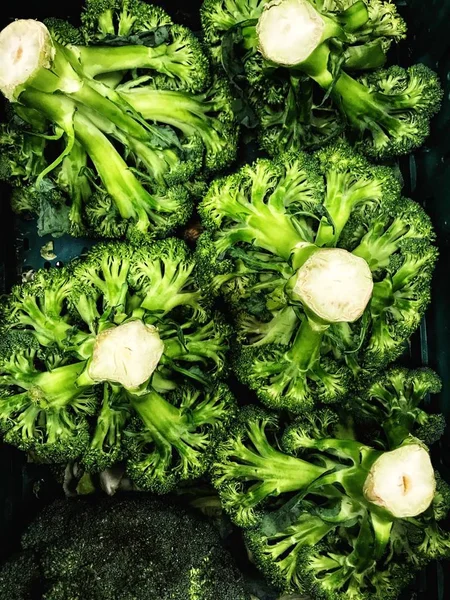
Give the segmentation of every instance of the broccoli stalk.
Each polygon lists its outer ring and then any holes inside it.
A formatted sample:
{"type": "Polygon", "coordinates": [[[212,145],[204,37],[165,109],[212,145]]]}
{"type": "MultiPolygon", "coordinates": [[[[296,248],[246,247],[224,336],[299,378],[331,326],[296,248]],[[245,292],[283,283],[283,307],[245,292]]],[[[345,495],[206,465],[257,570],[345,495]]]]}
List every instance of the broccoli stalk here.
{"type": "Polygon", "coordinates": [[[223,430],[232,419],[235,411],[235,405],[233,397],[225,386],[219,385],[212,389],[201,392],[190,386],[182,387],[165,398],[154,390],[142,395],[137,395],[129,392],[128,397],[137,415],[125,433],[126,437],[127,470],[139,488],[159,493],[167,493],[175,489],[179,482],[196,478],[205,473],[209,466],[211,456],[212,432],[218,433],[223,430]]]}

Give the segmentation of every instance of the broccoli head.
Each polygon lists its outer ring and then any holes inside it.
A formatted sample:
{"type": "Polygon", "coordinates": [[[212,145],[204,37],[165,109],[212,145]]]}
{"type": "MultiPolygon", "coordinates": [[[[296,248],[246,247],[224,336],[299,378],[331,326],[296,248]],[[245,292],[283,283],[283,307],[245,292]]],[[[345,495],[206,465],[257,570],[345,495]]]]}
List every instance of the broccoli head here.
{"type": "Polygon", "coordinates": [[[340,139],[310,155],[302,153],[285,153],[272,160],[261,159],[231,175],[214,180],[198,208],[205,231],[198,240],[197,253],[201,277],[199,284],[211,294],[223,294],[234,316],[237,333],[233,365],[239,379],[257,392],[260,399],[271,408],[282,408],[298,413],[310,410],[315,402],[332,403],[346,396],[356,377],[367,376],[399,357],[406,342],[419,325],[430,298],[431,278],[438,254],[433,244],[435,235],[429,218],[418,204],[401,197],[401,185],[392,168],[374,165],[340,139]]]}
{"type": "Polygon", "coordinates": [[[29,526],[22,538],[22,549],[0,568],[0,600],[12,599],[31,600],[38,590],[42,597],[62,600],[67,597],[103,600],[113,597],[120,597],[124,600],[143,600],[149,597],[165,600],[187,598],[194,600],[251,600],[245,589],[242,574],[238,571],[231,556],[223,545],[218,532],[198,514],[184,509],[173,501],[160,501],[147,495],[132,494],[125,497],[82,498],[56,501],[46,507],[29,526]],[[86,570],[87,561],[93,568],[86,570]]]}
{"type": "Polygon", "coordinates": [[[141,486],[162,491],[172,488],[176,482],[203,474],[208,464],[208,453],[215,437],[234,415],[234,401],[229,391],[219,381],[227,371],[226,356],[232,329],[220,316],[210,311],[210,299],[204,296],[196,284],[196,265],[193,254],[181,240],[170,238],[160,242],[136,248],[125,243],[100,243],[64,268],[36,272],[32,281],[15,287],[2,306],[2,322],[6,332],[0,346],[0,424],[5,440],[50,462],[81,461],[89,472],[98,472],[125,460],[141,486]]]}

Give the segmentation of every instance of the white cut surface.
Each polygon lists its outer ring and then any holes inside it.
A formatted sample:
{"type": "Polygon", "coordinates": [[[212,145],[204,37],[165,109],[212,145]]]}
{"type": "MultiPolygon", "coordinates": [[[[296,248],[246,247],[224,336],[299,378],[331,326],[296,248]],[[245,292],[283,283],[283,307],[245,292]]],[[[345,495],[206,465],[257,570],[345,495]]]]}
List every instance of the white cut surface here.
{"type": "Polygon", "coordinates": [[[38,21],[29,19],[30,20],[16,20],[9,25],[0,32],[0,89],[7,99],[14,100],[16,89],[24,84],[41,68],[47,68],[51,66],[55,51],[49,31],[44,24],[38,21]]]}
{"type": "Polygon", "coordinates": [[[428,451],[417,444],[403,446],[395,450],[382,454],[373,465],[366,480],[364,487],[364,494],[367,500],[386,509],[398,518],[414,517],[423,513],[431,504],[435,494],[436,484],[434,471],[428,451]]]}
{"type": "Polygon", "coordinates": [[[121,384],[127,389],[135,389],[147,381],[151,376],[157,367],[164,350],[164,345],[156,328],[145,324],[137,319],[103,332],[97,336],[92,359],[89,369],[89,376],[96,381],[109,381],[121,384]]]}
{"type": "Polygon", "coordinates": [[[361,317],[371,298],[373,291],[373,280],[371,271],[366,261],[342,249],[332,248],[328,249],[320,249],[310,257],[298,271],[297,278],[293,291],[308,308],[325,321],[329,323],[348,322],[353,322],[361,317]]]}
{"type": "Polygon", "coordinates": [[[261,53],[267,59],[280,65],[291,66],[300,63],[307,59],[320,43],[325,27],[325,23],[321,16],[307,0],[277,0],[267,5],[259,20],[257,28],[261,53]]]}

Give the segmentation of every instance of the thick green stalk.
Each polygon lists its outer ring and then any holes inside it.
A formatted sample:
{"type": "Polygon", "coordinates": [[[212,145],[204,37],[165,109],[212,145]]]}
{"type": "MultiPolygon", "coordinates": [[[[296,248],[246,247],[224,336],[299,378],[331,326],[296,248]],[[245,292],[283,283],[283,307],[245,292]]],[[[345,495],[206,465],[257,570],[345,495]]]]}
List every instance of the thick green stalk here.
{"type": "Polygon", "coordinates": [[[84,392],[84,387],[90,387],[92,383],[83,385],[79,385],[80,375],[82,375],[86,367],[86,362],[84,361],[55,369],[51,371],[43,372],[36,375],[27,376],[21,375],[20,380],[17,381],[17,385],[27,390],[35,403],[45,409],[61,409],[68,405],[84,392]]]}
{"type": "Polygon", "coordinates": [[[286,355],[287,359],[294,365],[299,372],[310,372],[313,368],[315,363],[319,360],[322,341],[325,333],[329,326],[328,324],[323,324],[317,323],[311,319],[305,317],[298,331],[293,344],[286,355]]]}
{"type": "Polygon", "coordinates": [[[185,416],[181,415],[179,409],[173,406],[160,395],[156,391],[152,391],[142,396],[127,394],[130,400],[134,409],[142,421],[146,430],[150,433],[152,438],[157,445],[165,445],[169,443],[177,446],[182,438],[189,432],[189,419],[185,416]]]}
{"type": "Polygon", "coordinates": [[[93,78],[102,74],[118,71],[127,71],[137,69],[151,69],[159,73],[176,74],[177,70],[173,48],[169,45],[164,44],[154,48],[141,45],[135,45],[114,47],[108,46],[71,46],[69,48],[78,60],[84,73],[93,78]]]}

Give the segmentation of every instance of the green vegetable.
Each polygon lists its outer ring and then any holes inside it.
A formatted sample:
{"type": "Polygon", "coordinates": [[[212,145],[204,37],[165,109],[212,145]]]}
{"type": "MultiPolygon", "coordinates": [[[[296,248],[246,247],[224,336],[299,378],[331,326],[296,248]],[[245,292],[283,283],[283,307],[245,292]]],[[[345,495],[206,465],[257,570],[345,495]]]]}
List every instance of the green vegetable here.
{"type": "Polygon", "coordinates": [[[32,282],[16,286],[2,306],[2,334],[0,342],[0,427],[5,441],[33,454],[43,461],[61,463],[73,460],[81,460],[89,471],[101,471],[125,459],[130,474],[140,487],[160,492],[170,491],[181,481],[202,475],[207,469],[214,438],[234,416],[235,402],[229,391],[219,380],[226,369],[225,357],[231,331],[219,315],[210,312],[209,303],[195,285],[195,263],[184,242],[171,238],[139,249],[119,243],[99,244],[87,255],[64,268],[37,272],[32,282]]]}
{"type": "MultiPolygon", "coordinates": [[[[93,235],[105,238],[127,237],[139,242],[149,236],[164,236],[187,222],[193,209],[192,180],[202,172],[213,173],[229,166],[236,156],[238,132],[232,108],[233,101],[227,82],[217,74],[211,76],[209,62],[198,39],[185,27],[174,25],[162,9],[138,1],[94,1],[86,3],[82,13],[83,26],[80,31],[64,21],[49,19],[45,24],[30,20],[17,20],[0,32],[0,40],[4,53],[0,75],[0,89],[10,101],[16,112],[0,137],[3,153],[0,168],[0,178],[21,187],[31,187],[34,202],[27,200],[30,192],[23,192],[20,201],[17,193],[13,205],[17,212],[36,213],[46,222],[60,219],[41,216],[45,208],[33,196],[40,196],[41,183],[46,180],[60,191],[64,203],[70,204],[70,212],[64,223],[64,230],[74,235],[93,235]]],[[[59,232],[62,224],[40,227],[46,233],[59,232]]]]}
{"type": "MultiPolygon", "coordinates": [[[[280,590],[310,594],[312,598],[336,600],[350,597],[360,600],[371,598],[396,598],[418,570],[437,557],[450,557],[450,537],[438,525],[437,521],[445,517],[450,507],[448,486],[433,469],[428,451],[411,433],[417,425],[413,417],[409,428],[393,444],[387,423],[397,420],[396,399],[385,399],[392,411],[392,418],[380,417],[382,430],[372,437],[371,446],[361,442],[358,428],[351,427],[346,417],[328,409],[321,409],[298,418],[283,429],[280,417],[252,406],[242,409],[237,423],[218,446],[212,471],[213,481],[219,492],[223,506],[235,523],[243,528],[247,543],[257,566],[280,590]]],[[[398,375],[406,390],[416,375],[405,371],[398,375]]],[[[417,408],[427,392],[426,386],[417,387],[414,395],[417,408]]]]}
{"type": "Polygon", "coordinates": [[[260,118],[259,133],[262,146],[275,157],[282,150],[316,147],[325,143],[342,131],[342,118],[348,127],[348,134],[366,154],[376,158],[386,158],[406,154],[422,145],[429,133],[429,121],[439,109],[443,93],[436,74],[423,65],[416,65],[406,70],[396,66],[385,70],[375,70],[384,66],[390,45],[405,38],[406,25],[391,2],[379,0],[354,1],[272,0],[207,0],[202,6],[202,21],[206,39],[216,60],[222,62],[226,71],[240,73],[239,84],[249,103],[254,105],[260,118]],[[355,80],[349,72],[362,70],[374,72],[355,80]],[[335,116],[338,109],[342,117],[335,116]]]}
{"type": "Polygon", "coordinates": [[[288,153],[273,161],[262,160],[212,184],[199,209],[206,232],[200,238],[197,251],[202,285],[208,290],[224,294],[235,317],[238,339],[233,366],[240,380],[256,391],[261,401],[273,408],[284,408],[298,414],[310,409],[315,402],[331,403],[345,397],[352,381],[383,367],[400,356],[408,339],[419,325],[429,301],[431,279],[437,255],[430,219],[419,205],[400,196],[400,185],[393,170],[372,165],[343,142],[338,142],[312,155],[288,153]]]}
{"type": "Polygon", "coordinates": [[[22,549],[0,568],[0,599],[5,600],[30,600],[35,597],[36,589],[44,597],[56,600],[67,600],[68,596],[93,600],[105,600],[115,596],[125,600],[145,600],[150,597],[160,600],[182,599],[201,600],[250,600],[244,587],[242,575],[237,569],[229,552],[224,548],[218,532],[199,515],[184,509],[172,501],[161,501],[146,495],[129,495],[113,498],[58,500],[46,507],[28,527],[22,538],[22,549]]]}

